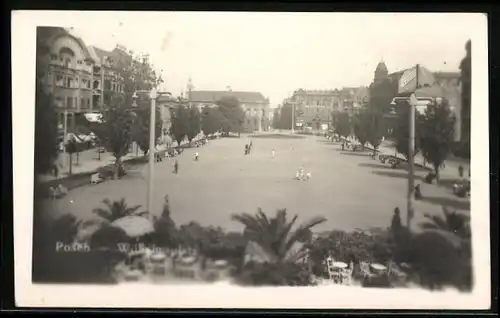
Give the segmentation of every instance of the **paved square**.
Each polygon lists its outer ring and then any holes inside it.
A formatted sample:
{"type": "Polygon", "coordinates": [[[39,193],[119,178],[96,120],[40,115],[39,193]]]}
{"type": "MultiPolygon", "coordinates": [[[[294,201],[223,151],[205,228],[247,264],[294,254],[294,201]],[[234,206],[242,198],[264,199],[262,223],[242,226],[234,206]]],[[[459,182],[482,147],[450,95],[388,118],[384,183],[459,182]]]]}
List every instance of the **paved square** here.
{"type": "MultiPolygon", "coordinates": [[[[173,174],[173,159],[166,159],[155,165],[154,214],[161,214],[164,195],[169,195],[173,220],[179,225],[194,220],[203,225],[217,225],[229,230],[240,230],[241,226],[230,219],[231,213],[255,213],[260,206],[267,214],[274,214],[277,208],[287,208],[290,214],[297,214],[300,222],[312,216],[324,216],[329,220],[317,227],[318,231],[336,229],[351,230],[357,228],[384,227],[389,226],[394,207],[399,206],[405,221],[407,178],[405,170],[394,170],[369,157],[369,153],[342,151],[340,145],[329,142],[324,137],[306,136],[300,139],[256,138],[241,135],[241,138],[227,138],[210,141],[206,146],[186,150],[179,158],[179,175],[173,174]],[[311,180],[304,182],[293,179],[299,166],[312,175],[311,180]],[[244,157],[244,145],[252,139],[253,145],[252,153],[244,157]],[[200,160],[195,162],[192,155],[199,151],[200,160]],[[270,154],[275,149],[275,158],[270,154]]],[[[66,197],[49,204],[56,213],[72,213],[82,218],[92,217],[92,209],[100,206],[103,199],[117,200],[124,197],[129,205],[141,204],[146,210],[147,184],[147,164],[121,180],[108,181],[101,184],[75,189],[66,197]]],[[[468,210],[468,200],[455,198],[448,188],[425,184],[421,188],[426,200],[416,203],[416,222],[423,213],[440,213],[442,203],[468,210]]],[[[426,171],[418,171],[417,176],[423,176],[426,171]]]]}

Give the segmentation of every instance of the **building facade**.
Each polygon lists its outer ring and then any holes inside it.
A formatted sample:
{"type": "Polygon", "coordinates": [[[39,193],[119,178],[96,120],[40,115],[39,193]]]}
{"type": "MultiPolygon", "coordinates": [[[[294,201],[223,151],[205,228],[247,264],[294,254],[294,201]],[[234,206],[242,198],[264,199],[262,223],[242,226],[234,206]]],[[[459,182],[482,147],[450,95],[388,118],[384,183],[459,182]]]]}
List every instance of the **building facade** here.
{"type": "Polygon", "coordinates": [[[262,131],[268,130],[270,126],[269,118],[269,114],[271,111],[269,105],[269,99],[264,97],[260,92],[232,91],[233,90],[223,91],[212,91],[190,90],[188,93],[188,100],[190,104],[196,106],[201,111],[202,108],[206,106],[212,107],[216,106],[217,101],[224,97],[235,97],[239,102],[245,114],[245,120],[243,126],[245,132],[262,131]]]}
{"type": "MultiPolygon", "coordinates": [[[[427,104],[432,105],[431,100],[439,97],[447,100],[450,108],[455,119],[454,141],[458,141],[462,139],[462,97],[462,85],[460,82],[460,72],[433,72],[434,81],[433,85],[420,88],[415,91],[417,97],[423,106],[423,108],[416,108],[420,111],[423,111],[427,104]]],[[[390,73],[389,73],[386,78],[385,82],[393,87],[386,91],[393,92],[394,97],[398,96],[397,89],[399,80],[406,70],[390,73]]],[[[382,72],[376,72],[375,73],[374,82],[380,83],[384,81],[382,72]]],[[[380,68],[388,70],[385,66],[380,68]]],[[[380,69],[378,65],[376,70],[380,69]]]]}
{"type": "Polygon", "coordinates": [[[62,130],[64,125],[64,117],[66,112],[68,131],[74,131],[77,125],[76,121],[83,117],[79,115],[100,112],[111,103],[111,99],[117,94],[122,95],[124,91],[123,79],[118,76],[115,60],[132,59],[120,46],[110,52],[91,46],[86,46],[83,40],[75,36],[68,29],[57,27],[38,27],[37,32],[37,71],[43,74],[42,82],[46,91],[52,96],[57,116],[58,127],[62,130]]]}
{"type": "Polygon", "coordinates": [[[294,92],[291,98],[284,101],[284,104],[290,103],[295,106],[295,115],[296,129],[308,128],[316,130],[327,129],[330,127],[332,120],[332,114],[336,112],[353,112],[360,108],[367,100],[368,94],[368,87],[345,87],[347,88],[328,90],[309,90],[299,89],[294,92]]]}

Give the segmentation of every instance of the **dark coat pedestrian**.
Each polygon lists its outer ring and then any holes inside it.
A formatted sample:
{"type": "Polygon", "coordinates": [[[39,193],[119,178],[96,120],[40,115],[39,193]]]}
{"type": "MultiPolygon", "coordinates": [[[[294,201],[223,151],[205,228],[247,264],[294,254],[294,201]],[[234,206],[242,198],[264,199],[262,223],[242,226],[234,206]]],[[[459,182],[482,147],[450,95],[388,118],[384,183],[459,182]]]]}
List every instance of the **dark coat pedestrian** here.
{"type": "Polygon", "coordinates": [[[177,174],[178,174],[179,164],[178,166],[178,162],[179,161],[175,160],[174,165],[174,173],[177,174]]]}
{"type": "Polygon", "coordinates": [[[458,168],[459,177],[461,178],[463,177],[464,169],[462,165],[459,165],[458,168]]]}

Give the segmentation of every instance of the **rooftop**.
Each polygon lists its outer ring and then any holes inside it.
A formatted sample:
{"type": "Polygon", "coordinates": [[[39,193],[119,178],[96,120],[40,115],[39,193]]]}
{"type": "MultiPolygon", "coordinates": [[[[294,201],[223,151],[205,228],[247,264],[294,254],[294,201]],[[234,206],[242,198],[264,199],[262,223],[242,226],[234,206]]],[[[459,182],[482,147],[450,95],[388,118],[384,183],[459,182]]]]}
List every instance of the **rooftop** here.
{"type": "Polygon", "coordinates": [[[219,100],[223,97],[231,97],[229,96],[235,97],[241,102],[245,103],[246,102],[252,103],[261,102],[269,102],[260,92],[233,91],[191,91],[191,101],[198,102],[215,102],[219,100]]]}

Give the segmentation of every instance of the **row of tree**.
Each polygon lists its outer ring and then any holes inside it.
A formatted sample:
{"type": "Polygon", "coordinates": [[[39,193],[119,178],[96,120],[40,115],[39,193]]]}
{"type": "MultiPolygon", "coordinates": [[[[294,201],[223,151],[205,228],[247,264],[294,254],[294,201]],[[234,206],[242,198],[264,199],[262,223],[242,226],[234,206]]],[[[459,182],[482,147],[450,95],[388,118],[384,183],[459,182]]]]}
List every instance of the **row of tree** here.
{"type": "MultiPolygon", "coordinates": [[[[398,109],[394,131],[396,151],[401,154],[407,159],[420,153],[433,167],[435,171],[437,179],[439,180],[439,169],[451,152],[454,142],[453,136],[454,136],[455,119],[447,101],[444,99],[441,105],[429,105],[423,114],[417,111],[415,121],[415,146],[413,155],[409,153],[409,112],[410,107],[407,105],[402,105],[398,109]]],[[[376,110],[365,110],[351,117],[346,113],[342,113],[335,115],[333,125],[337,134],[344,137],[354,135],[363,147],[368,143],[373,147],[375,153],[379,147],[383,138],[387,132],[387,127],[382,113],[376,110]]]]}

